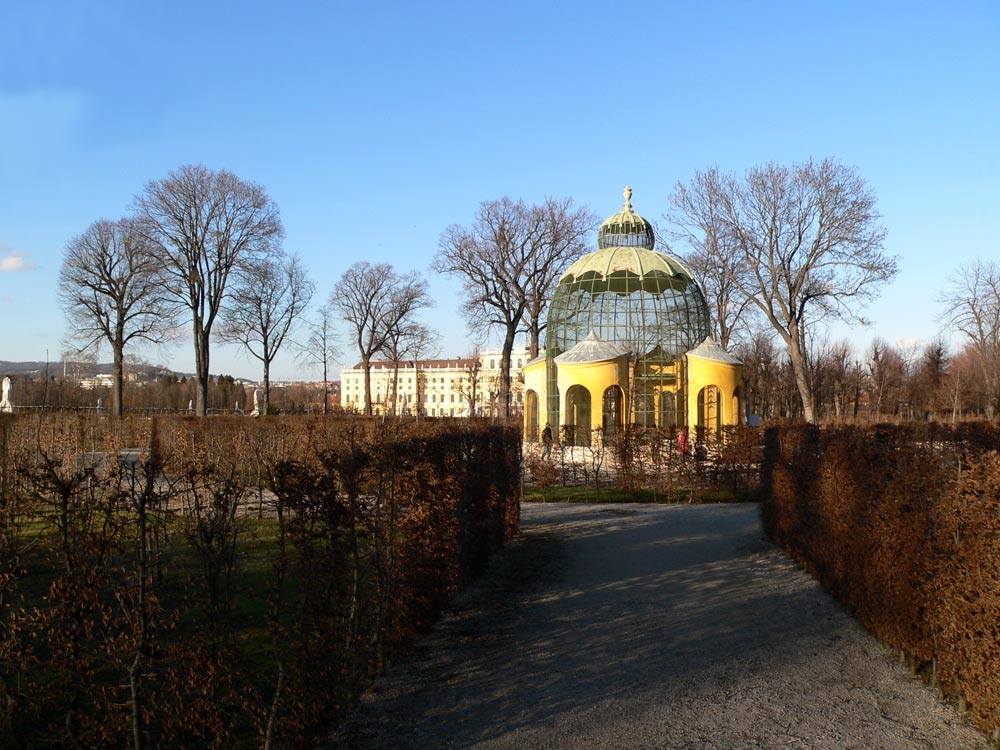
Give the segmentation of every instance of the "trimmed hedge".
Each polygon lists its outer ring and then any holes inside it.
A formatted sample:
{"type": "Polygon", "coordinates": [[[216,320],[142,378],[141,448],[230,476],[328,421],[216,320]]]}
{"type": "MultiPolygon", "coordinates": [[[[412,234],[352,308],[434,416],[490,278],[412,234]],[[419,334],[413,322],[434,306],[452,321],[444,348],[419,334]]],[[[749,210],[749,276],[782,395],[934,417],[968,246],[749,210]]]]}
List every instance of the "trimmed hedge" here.
{"type": "Polygon", "coordinates": [[[948,694],[966,701],[984,728],[1000,727],[1000,458],[996,450],[1000,436],[992,424],[968,424],[952,430],[938,425],[817,428],[809,425],[768,429],[762,473],[762,518],[767,534],[813,571],[826,588],[855,611],[867,628],[886,643],[907,653],[918,670],[925,671],[948,694]]]}
{"type": "Polygon", "coordinates": [[[519,520],[520,435],[517,430],[470,422],[405,423],[346,418],[159,418],[0,414],[0,745],[7,747],[157,747],[316,747],[386,663],[433,623],[458,589],[481,571],[491,555],[516,533],[519,520]]]}

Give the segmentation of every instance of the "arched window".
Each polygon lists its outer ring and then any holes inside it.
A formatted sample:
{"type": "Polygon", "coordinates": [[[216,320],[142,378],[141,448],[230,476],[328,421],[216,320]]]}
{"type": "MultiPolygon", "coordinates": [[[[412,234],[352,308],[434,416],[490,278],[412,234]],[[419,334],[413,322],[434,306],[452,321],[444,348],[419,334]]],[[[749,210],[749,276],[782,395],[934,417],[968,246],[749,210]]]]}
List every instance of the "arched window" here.
{"type": "Polygon", "coordinates": [[[611,385],[604,392],[602,400],[602,426],[606,437],[612,436],[618,432],[622,427],[623,400],[624,396],[622,389],[616,385],[611,385]]]}
{"type": "Polygon", "coordinates": [[[489,369],[494,370],[492,369],[496,369],[496,362],[495,358],[490,360],[490,365],[489,369]]]}
{"type": "Polygon", "coordinates": [[[634,397],[634,424],[643,427],[655,427],[655,402],[653,393],[646,390],[636,390],[634,397]]]}

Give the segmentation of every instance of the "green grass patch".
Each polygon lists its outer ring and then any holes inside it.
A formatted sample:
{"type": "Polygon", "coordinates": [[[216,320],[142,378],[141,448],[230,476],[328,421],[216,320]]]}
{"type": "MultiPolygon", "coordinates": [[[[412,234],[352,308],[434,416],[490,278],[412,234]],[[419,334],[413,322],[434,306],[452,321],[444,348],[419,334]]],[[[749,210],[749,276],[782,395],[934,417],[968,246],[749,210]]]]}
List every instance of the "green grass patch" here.
{"type": "Polygon", "coordinates": [[[670,494],[648,488],[630,491],[618,487],[560,486],[551,486],[546,488],[534,487],[525,487],[522,501],[529,502],[613,503],[686,504],[747,502],[755,502],[759,499],[753,491],[742,489],[737,490],[719,489],[702,490],[682,489],[670,494]]]}

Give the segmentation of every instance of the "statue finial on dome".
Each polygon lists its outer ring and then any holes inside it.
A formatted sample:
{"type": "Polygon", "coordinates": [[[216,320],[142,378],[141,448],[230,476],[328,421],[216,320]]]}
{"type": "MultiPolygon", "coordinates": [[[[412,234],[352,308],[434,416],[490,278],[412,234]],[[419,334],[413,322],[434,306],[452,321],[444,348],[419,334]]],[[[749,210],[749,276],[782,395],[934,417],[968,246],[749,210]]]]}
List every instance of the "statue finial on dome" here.
{"type": "Polygon", "coordinates": [[[631,187],[627,185],[623,191],[623,195],[625,199],[624,210],[631,211],[632,209],[631,202],[632,191],[631,187]]]}

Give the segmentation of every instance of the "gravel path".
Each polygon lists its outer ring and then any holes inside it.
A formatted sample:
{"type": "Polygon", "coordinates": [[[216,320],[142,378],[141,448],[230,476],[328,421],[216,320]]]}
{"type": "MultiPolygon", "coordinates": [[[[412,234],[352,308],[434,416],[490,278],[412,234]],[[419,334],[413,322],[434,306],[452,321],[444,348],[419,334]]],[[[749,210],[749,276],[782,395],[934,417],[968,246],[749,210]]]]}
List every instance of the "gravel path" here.
{"type": "Polygon", "coordinates": [[[430,635],[419,642],[407,662],[390,669],[330,747],[390,750],[448,748],[514,749],[651,748],[690,749],[795,748],[852,749],[989,748],[985,735],[970,726],[866,632],[810,578],[761,536],[756,505],[666,506],[524,505],[521,535],[430,635]]]}

